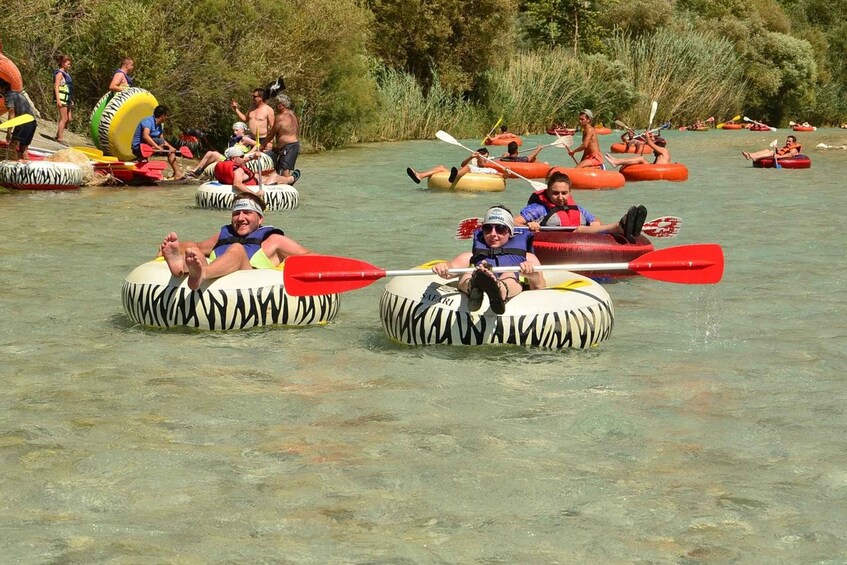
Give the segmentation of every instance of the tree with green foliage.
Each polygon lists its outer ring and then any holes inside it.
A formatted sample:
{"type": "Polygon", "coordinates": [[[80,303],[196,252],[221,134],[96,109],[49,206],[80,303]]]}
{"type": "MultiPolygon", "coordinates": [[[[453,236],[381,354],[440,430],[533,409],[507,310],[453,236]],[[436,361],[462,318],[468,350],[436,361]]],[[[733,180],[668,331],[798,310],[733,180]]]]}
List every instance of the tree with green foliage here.
{"type": "Polygon", "coordinates": [[[508,57],[512,49],[512,21],[516,12],[516,4],[511,0],[430,0],[423,2],[398,2],[394,0],[369,0],[368,4],[374,15],[372,51],[375,56],[387,66],[410,73],[418,79],[427,92],[438,75],[442,87],[453,93],[471,93],[478,90],[480,76],[494,66],[497,60],[508,57]]]}
{"type": "Polygon", "coordinates": [[[528,43],[534,47],[570,47],[573,53],[598,51],[602,46],[598,22],[599,4],[598,0],[523,0],[521,10],[524,21],[523,32],[528,43]]]}

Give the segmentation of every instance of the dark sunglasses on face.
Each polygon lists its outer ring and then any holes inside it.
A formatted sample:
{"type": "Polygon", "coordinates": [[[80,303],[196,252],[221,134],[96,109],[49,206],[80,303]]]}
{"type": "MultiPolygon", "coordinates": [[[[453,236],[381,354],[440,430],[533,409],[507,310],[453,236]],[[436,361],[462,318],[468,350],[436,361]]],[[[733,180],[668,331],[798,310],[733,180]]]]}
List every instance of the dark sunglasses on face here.
{"type": "Polygon", "coordinates": [[[504,236],[509,234],[509,230],[507,226],[499,224],[484,224],[482,227],[483,234],[487,234],[494,231],[499,235],[504,236]]]}

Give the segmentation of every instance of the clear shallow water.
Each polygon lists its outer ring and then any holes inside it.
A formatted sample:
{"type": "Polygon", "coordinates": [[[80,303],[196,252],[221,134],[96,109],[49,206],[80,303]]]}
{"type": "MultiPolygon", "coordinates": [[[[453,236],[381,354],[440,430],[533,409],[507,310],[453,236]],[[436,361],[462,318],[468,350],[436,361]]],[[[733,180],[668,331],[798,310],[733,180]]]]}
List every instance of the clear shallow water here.
{"type": "MultiPolygon", "coordinates": [[[[555,352],[514,348],[407,348],[386,340],[376,310],[382,283],[343,296],[338,320],[325,327],[222,333],[148,330],[130,325],[120,306],[120,286],[127,273],[153,255],[164,234],[173,229],[186,238],[206,237],[228,220],[228,213],[194,209],[194,186],[145,189],[85,189],[76,194],[0,193],[0,217],[9,235],[1,242],[0,399],[0,551],[9,562],[263,562],[696,563],[842,562],[847,550],[847,481],[845,427],[844,221],[844,151],[813,149],[817,143],[844,144],[844,132],[827,130],[801,135],[814,168],[804,171],[753,170],[739,152],[764,148],[777,135],[748,132],[668,133],[671,151],[691,171],[688,183],[634,183],[619,191],[577,192],[577,200],[608,222],[619,217],[629,204],[645,203],[650,216],[679,215],[685,224],[674,240],[656,240],[657,247],[715,240],[727,254],[725,279],[717,286],[682,286],[636,278],[608,286],[617,310],[613,337],[594,350],[555,352]]],[[[386,268],[407,268],[430,259],[452,257],[467,245],[452,238],[457,222],[499,202],[518,210],[531,189],[516,179],[505,193],[472,195],[431,192],[409,182],[403,169],[455,164],[466,155],[460,148],[432,141],[373,145],[301,157],[300,210],[268,214],[268,220],[316,251],[360,258],[386,268]]],[[[568,154],[551,147],[541,156],[564,165],[568,154]]]]}

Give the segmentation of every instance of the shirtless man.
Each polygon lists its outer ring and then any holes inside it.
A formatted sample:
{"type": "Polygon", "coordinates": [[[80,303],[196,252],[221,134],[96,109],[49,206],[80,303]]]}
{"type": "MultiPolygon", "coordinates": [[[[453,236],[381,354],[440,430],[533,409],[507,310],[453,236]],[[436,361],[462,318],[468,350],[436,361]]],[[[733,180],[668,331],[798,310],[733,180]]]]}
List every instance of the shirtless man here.
{"type": "Polygon", "coordinates": [[[165,237],[159,249],[159,255],[163,256],[174,278],[188,274],[188,287],[195,291],[207,280],[224,276],[235,271],[277,267],[289,256],[306,254],[311,252],[272,226],[263,226],[264,217],[262,207],[253,195],[236,195],[233,205],[230,224],[223,226],[218,233],[201,242],[180,242],[176,233],[172,232],[165,237]]]}
{"type": "Polygon", "coordinates": [[[134,69],[134,60],[128,57],[124,57],[121,61],[121,65],[114,73],[108,88],[109,91],[116,93],[121,92],[131,87],[133,83],[133,78],[129,75],[134,69]]]}
{"type": "Polygon", "coordinates": [[[590,123],[593,119],[593,112],[588,109],[584,109],[579,114],[579,123],[583,131],[582,142],[580,145],[572,150],[568,150],[569,155],[573,157],[576,152],[583,151],[583,156],[576,168],[599,168],[603,166],[603,155],[600,149],[598,138],[594,126],[590,123]]]}
{"type": "Polygon", "coordinates": [[[241,121],[247,122],[249,130],[249,134],[253,136],[258,136],[261,147],[268,142],[270,133],[274,125],[274,113],[272,108],[268,105],[265,102],[263,89],[257,88],[252,93],[252,102],[246,116],[240,109],[237,101],[231,100],[231,106],[238,116],[241,121]]]}
{"type": "Polygon", "coordinates": [[[275,162],[275,175],[268,179],[268,184],[287,184],[292,185],[300,178],[300,171],[294,167],[300,150],[300,145],[298,137],[299,127],[298,119],[293,111],[290,98],[284,94],[279,94],[274,99],[278,113],[275,117],[273,127],[267,141],[264,145],[265,153],[275,162]]]}

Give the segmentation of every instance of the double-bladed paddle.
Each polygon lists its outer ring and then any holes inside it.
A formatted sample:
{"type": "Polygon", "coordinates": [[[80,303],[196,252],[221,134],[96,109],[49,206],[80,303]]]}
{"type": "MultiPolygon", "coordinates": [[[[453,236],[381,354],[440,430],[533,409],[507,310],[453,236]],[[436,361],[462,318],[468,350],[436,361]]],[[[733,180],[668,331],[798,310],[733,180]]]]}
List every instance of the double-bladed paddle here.
{"type": "MultiPolygon", "coordinates": [[[[723,273],[724,261],[722,249],[718,244],[693,244],[668,248],[647,253],[630,262],[613,263],[545,265],[534,267],[538,271],[558,270],[577,271],[616,270],[631,271],[650,279],[683,284],[714,284],[720,281],[723,273]]],[[[363,288],[382,278],[390,276],[421,276],[434,274],[428,269],[387,270],[353,258],[319,255],[296,255],[286,258],[283,271],[285,293],[294,296],[305,296],[340,293],[363,288]]],[[[494,273],[519,271],[518,266],[493,267],[494,273]]],[[[456,268],[448,271],[455,275],[473,272],[475,268],[456,268]]]]}
{"type": "MultiPolygon", "coordinates": [[[[729,121],[736,122],[740,119],[741,119],[741,115],[736,115],[729,121]]],[[[723,127],[727,122],[721,122],[723,123],[718,123],[716,126],[717,129],[722,129],[723,127]]]]}
{"type": "Polygon", "coordinates": [[[749,123],[755,124],[761,126],[766,127],[771,131],[775,131],[778,129],[776,128],[768,125],[751,119],[744,115],[743,120],[749,123]]]}
{"type": "MultiPolygon", "coordinates": [[[[158,150],[147,144],[143,143],[140,146],[140,152],[143,157],[146,158],[156,154],[166,154],[171,151],[167,149],[158,150]]],[[[183,146],[177,149],[177,153],[181,156],[187,158],[194,158],[193,154],[187,146],[183,146]]]]}
{"type": "MultiPolygon", "coordinates": [[[[682,224],[682,218],[671,216],[665,216],[643,223],[642,232],[646,235],[657,238],[673,238],[678,234],[682,224]]],[[[469,239],[473,237],[473,233],[483,225],[483,218],[467,218],[460,221],[456,230],[455,239],[469,239]]],[[[541,226],[541,231],[572,231],[577,228],[574,226],[541,226]]],[[[528,229],[519,226],[515,229],[528,229]]]]}
{"type": "MultiPolygon", "coordinates": [[[[515,172],[504,165],[503,164],[487,157],[480,155],[485,160],[494,163],[516,177],[528,182],[536,190],[544,190],[548,187],[544,183],[533,181],[515,172]]],[[[440,140],[461,147],[473,154],[475,151],[462,144],[451,135],[443,130],[438,130],[436,133],[436,137],[440,140]]]]}
{"type": "Polygon", "coordinates": [[[779,140],[775,139],[769,145],[773,150],[773,155],[774,165],[776,169],[781,169],[782,167],[779,162],[777,154],[778,141],[779,140]]]}
{"type": "Polygon", "coordinates": [[[503,119],[502,115],[497,121],[488,134],[482,139],[481,144],[485,145],[485,140],[490,138],[498,126],[502,123],[503,119]]]}
{"type": "Polygon", "coordinates": [[[2,123],[0,123],[0,129],[4,129],[13,128],[34,121],[35,118],[29,114],[21,114],[2,123]]]}
{"type": "Polygon", "coordinates": [[[651,105],[651,110],[647,129],[648,131],[652,128],[652,124],[656,114],[658,106],[658,101],[654,100],[651,105]]]}

